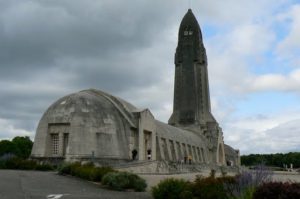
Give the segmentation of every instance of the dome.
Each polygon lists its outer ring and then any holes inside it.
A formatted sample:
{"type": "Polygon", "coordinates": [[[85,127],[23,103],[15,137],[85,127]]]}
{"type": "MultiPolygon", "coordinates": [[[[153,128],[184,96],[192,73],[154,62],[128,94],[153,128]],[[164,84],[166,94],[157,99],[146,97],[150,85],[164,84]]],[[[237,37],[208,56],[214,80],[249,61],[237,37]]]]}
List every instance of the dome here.
{"type": "Polygon", "coordinates": [[[134,106],[124,100],[113,96],[102,91],[93,89],[89,89],[74,93],[61,98],[51,105],[45,113],[42,119],[46,117],[49,123],[72,123],[75,119],[78,124],[78,122],[83,123],[90,122],[94,123],[93,126],[101,126],[109,120],[122,116],[125,118],[130,125],[135,126],[132,113],[134,110],[138,110],[134,106]]]}
{"type": "Polygon", "coordinates": [[[93,89],[89,89],[68,95],[58,100],[50,106],[44,114],[39,123],[36,134],[34,148],[33,146],[32,157],[38,157],[53,156],[69,158],[70,159],[96,157],[102,157],[114,159],[129,159],[128,148],[128,138],[132,128],[136,128],[136,120],[132,112],[137,110],[133,105],[119,98],[113,96],[101,91],[93,89]],[[46,142],[47,147],[44,147],[46,142]]]}

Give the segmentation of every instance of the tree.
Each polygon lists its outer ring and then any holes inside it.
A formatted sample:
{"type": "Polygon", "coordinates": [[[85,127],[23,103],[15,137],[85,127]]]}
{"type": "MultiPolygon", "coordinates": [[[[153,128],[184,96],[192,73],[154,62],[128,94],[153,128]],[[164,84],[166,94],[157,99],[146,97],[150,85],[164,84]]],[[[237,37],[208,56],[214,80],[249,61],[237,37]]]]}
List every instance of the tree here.
{"type": "Polygon", "coordinates": [[[251,166],[252,166],[263,163],[267,165],[268,166],[273,166],[282,167],[284,163],[285,164],[289,166],[291,164],[293,164],[294,168],[300,167],[300,152],[289,152],[291,153],[284,154],[280,153],[274,154],[255,154],[245,155],[241,156],[241,161],[242,165],[251,166]]]}
{"type": "Polygon", "coordinates": [[[16,155],[21,158],[27,159],[30,156],[33,144],[33,143],[28,136],[22,137],[16,136],[18,137],[13,138],[12,142],[16,147],[16,155]]]}
{"type": "Polygon", "coordinates": [[[8,140],[4,140],[0,141],[0,157],[6,154],[16,154],[17,150],[17,149],[15,145],[15,144],[8,140]]]}

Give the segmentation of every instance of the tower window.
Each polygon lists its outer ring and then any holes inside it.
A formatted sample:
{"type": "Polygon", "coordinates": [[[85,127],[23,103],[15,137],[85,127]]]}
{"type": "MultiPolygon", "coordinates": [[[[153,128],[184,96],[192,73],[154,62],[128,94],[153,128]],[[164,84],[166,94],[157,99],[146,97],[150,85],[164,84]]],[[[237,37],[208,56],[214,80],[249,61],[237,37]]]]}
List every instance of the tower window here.
{"type": "Polygon", "coordinates": [[[59,135],[57,134],[51,134],[51,141],[52,151],[52,155],[58,155],[59,149],[59,135]]]}
{"type": "Polygon", "coordinates": [[[189,33],[189,31],[184,31],[184,35],[187,36],[189,33]]]}
{"type": "Polygon", "coordinates": [[[189,35],[192,35],[193,33],[193,31],[189,31],[189,35]]]}

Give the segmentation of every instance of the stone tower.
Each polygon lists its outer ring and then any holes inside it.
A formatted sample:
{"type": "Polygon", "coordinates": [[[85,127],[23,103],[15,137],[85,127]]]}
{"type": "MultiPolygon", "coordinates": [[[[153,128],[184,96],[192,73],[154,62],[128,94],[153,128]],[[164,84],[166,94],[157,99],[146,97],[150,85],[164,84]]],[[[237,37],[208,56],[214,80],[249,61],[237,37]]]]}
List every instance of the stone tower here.
{"type": "Polygon", "coordinates": [[[190,8],[183,18],[180,25],[178,36],[178,44],[175,56],[175,75],[174,98],[173,112],[168,122],[170,125],[183,127],[194,126],[204,126],[208,122],[215,122],[215,120],[211,113],[210,97],[208,80],[207,61],[206,51],[203,43],[201,30],[197,21],[190,8]]]}
{"type": "Polygon", "coordinates": [[[183,18],[180,25],[178,36],[178,44],[175,55],[175,76],[173,112],[168,122],[171,125],[187,130],[192,131],[201,136],[205,136],[208,147],[210,162],[224,165],[225,163],[223,132],[218,123],[214,118],[211,112],[210,98],[208,76],[206,51],[203,42],[201,30],[197,21],[190,8],[183,18]]]}

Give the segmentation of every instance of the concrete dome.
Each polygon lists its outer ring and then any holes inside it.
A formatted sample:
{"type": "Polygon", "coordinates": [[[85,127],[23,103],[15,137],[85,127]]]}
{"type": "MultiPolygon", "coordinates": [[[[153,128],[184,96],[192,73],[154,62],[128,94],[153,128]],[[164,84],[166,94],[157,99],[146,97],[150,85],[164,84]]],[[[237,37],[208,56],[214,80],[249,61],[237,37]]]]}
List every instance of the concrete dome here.
{"type": "Polygon", "coordinates": [[[133,117],[132,112],[137,109],[129,103],[121,99],[108,94],[99,90],[89,89],[90,90],[85,90],[62,97],[50,106],[42,118],[42,121],[46,117],[49,123],[70,123],[75,122],[82,125],[86,125],[90,122],[93,127],[102,126],[110,120],[115,120],[121,115],[127,118],[129,123],[133,123],[133,117]]]}
{"type": "Polygon", "coordinates": [[[60,99],[50,106],[41,119],[37,129],[34,146],[32,152],[32,157],[51,157],[55,156],[70,159],[94,158],[98,157],[112,159],[129,159],[128,148],[128,138],[130,134],[131,128],[136,127],[136,121],[132,112],[137,109],[132,105],[125,101],[98,90],[90,89],[71,94],[60,99]]]}

